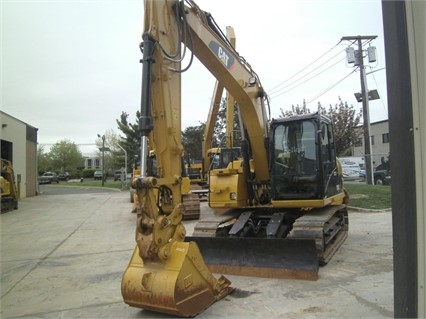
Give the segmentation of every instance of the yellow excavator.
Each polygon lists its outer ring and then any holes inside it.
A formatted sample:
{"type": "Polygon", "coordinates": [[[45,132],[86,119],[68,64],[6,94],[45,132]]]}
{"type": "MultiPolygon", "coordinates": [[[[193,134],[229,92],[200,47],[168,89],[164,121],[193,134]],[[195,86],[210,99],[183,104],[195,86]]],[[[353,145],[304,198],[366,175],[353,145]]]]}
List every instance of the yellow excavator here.
{"type": "Polygon", "coordinates": [[[202,11],[192,0],[145,0],[144,23],[141,48],[143,56],[141,107],[141,175],[133,178],[132,185],[136,192],[140,209],[136,223],[136,245],[122,279],[121,291],[124,301],[131,306],[191,318],[233,291],[229,280],[223,276],[217,278],[211,273],[317,280],[319,264],[326,264],[344,241],[348,233],[347,194],[343,187],[341,169],[336,158],[332,122],[320,114],[313,114],[270,120],[267,96],[257,75],[250,66],[236,51],[209,13],[202,11]],[[185,212],[184,199],[181,189],[183,148],[181,137],[181,73],[188,69],[194,57],[198,58],[235,100],[241,129],[242,142],[236,157],[234,148],[222,148],[218,154],[221,162],[228,163],[209,170],[209,206],[217,211],[206,218],[201,218],[192,236],[188,236],[181,222],[185,212]],[[156,155],[156,170],[149,169],[149,153],[154,148],[156,155]],[[189,65],[182,65],[184,61],[189,61],[189,65]]]}
{"type": "Polygon", "coordinates": [[[15,178],[13,168],[11,162],[5,159],[1,159],[1,174],[0,178],[1,198],[1,213],[7,212],[18,208],[18,193],[15,181],[15,178]]]}

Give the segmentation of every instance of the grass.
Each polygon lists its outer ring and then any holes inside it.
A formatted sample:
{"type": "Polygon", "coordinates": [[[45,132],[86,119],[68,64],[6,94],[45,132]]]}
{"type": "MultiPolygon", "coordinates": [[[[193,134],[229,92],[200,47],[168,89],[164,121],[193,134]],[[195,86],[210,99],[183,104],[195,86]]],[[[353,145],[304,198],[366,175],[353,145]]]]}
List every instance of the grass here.
{"type": "Polygon", "coordinates": [[[345,187],[349,194],[350,199],[349,204],[350,206],[355,207],[369,209],[388,209],[392,207],[391,198],[391,187],[383,185],[351,184],[347,183],[346,182],[345,187]]]}
{"type": "MultiPolygon", "coordinates": [[[[349,194],[350,198],[349,206],[370,209],[388,209],[392,207],[391,200],[391,187],[382,185],[370,185],[358,183],[346,183],[345,187],[349,194]]],[[[69,183],[62,182],[57,185],[65,186],[63,185],[69,186],[102,187],[102,181],[87,180],[83,182],[75,182],[69,183]]],[[[104,183],[104,187],[109,188],[121,189],[121,181],[116,181],[108,180],[104,183]]]]}

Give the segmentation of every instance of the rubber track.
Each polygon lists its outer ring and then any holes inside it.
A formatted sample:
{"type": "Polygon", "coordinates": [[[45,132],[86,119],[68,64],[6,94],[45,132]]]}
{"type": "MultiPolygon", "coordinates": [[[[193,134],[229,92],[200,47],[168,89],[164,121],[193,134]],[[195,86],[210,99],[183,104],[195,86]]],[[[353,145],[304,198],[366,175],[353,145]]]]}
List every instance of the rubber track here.
{"type": "Polygon", "coordinates": [[[183,216],[183,220],[187,220],[198,219],[200,218],[200,201],[198,195],[190,193],[191,194],[188,194],[182,195],[182,202],[184,206],[185,210],[183,216]]]}
{"type": "Polygon", "coordinates": [[[335,253],[343,243],[347,237],[348,233],[348,215],[346,205],[341,205],[337,206],[329,206],[324,208],[312,210],[296,220],[290,233],[286,238],[305,239],[314,239],[316,243],[318,257],[320,265],[324,265],[327,264],[335,253]],[[327,235],[324,231],[325,229],[329,230],[330,236],[327,235]],[[340,214],[339,218],[333,217],[340,214]]]}
{"type": "MultiPolygon", "coordinates": [[[[337,206],[330,206],[318,209],[313,209],[297,219],[293,225],[293,227],[287,238],[300,239],[314,239],[316,244],[318,260],[320,265],[324,265],[328,263],[336,252],[342,245],[348,234],[348,217],[346,204],[337,206]],[[343,214],[343,222],[341,218],[332,218],[338,213],[343,214]],[[332,236],[326,236],[324,230],[328,229],[332,236]]],[[[215,237],[218,226],[226,222],[238,217],[238,215],[230,215],[211,216],[206,220],[202,220],[195,225],[193,237],[215,237]]]]}

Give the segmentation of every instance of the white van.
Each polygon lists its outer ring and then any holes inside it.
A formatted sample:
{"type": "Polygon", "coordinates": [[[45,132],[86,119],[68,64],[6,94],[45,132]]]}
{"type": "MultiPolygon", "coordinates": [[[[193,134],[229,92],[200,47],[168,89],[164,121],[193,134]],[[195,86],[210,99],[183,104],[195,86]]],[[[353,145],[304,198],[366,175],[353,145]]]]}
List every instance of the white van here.
{"type": "Polygon", "coordinates": [[[361,169],[360,165],[358,163],[345,160],[343,161],[339,159],[341,163],[343,178],[345,180],[355,180],[360,179],[361,169]]]}

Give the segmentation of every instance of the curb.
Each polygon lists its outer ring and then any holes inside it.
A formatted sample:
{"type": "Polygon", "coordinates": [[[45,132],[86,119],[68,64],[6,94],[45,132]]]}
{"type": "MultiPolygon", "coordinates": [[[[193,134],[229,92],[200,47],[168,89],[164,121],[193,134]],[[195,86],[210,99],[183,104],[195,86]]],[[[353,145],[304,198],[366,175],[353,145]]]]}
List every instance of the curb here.
{"type": "Polygon", "coordinates": [[[348,210],[350,211],[357,212],[369,213],[369,212],[373,213],[377,213],[392,212],[392,210],[391,208],[379,209],[373,209],[363,208],[348,206],[348,210]]]}

